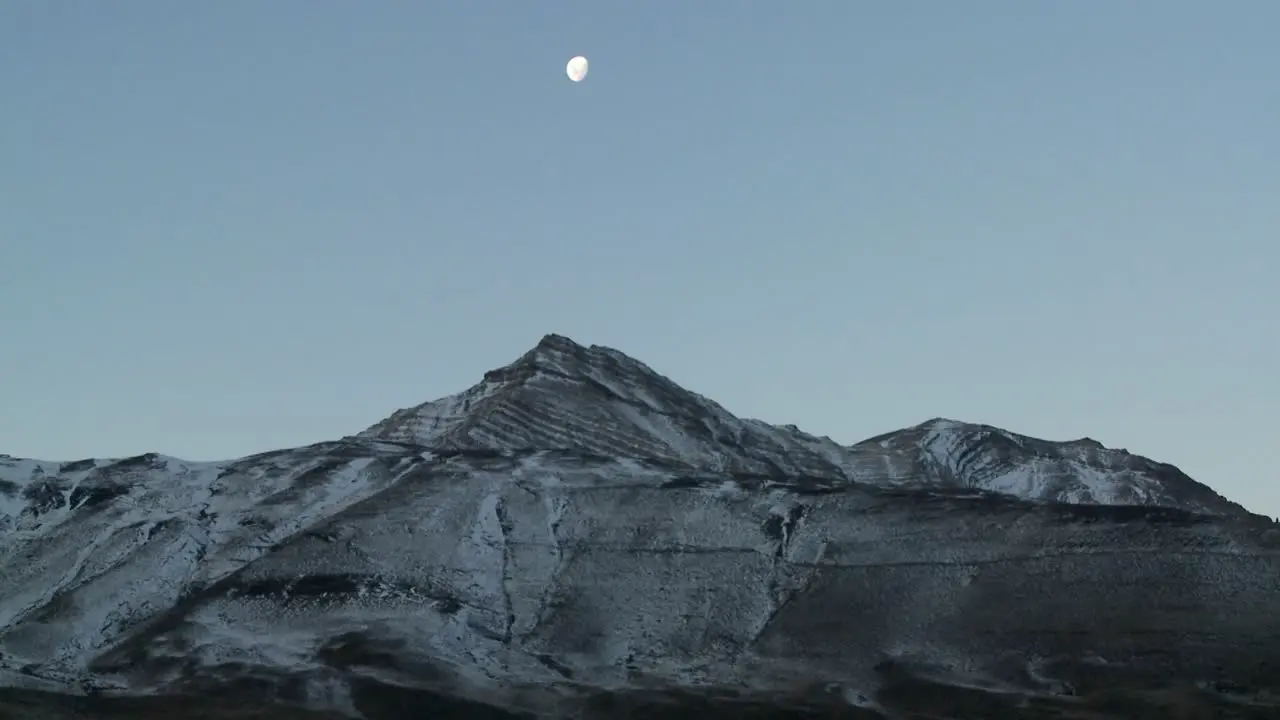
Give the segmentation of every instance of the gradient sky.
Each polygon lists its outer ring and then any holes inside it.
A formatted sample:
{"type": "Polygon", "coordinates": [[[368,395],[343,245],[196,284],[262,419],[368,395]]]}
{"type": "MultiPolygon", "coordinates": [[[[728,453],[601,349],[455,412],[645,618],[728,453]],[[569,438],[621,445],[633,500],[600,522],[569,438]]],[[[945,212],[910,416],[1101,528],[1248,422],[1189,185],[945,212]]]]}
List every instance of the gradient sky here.
{"type": "Polygon", "coordinates": [[[982,422],[1053,440],[1087,436],[1171,463],[1257,511],[1280,516],[1280,379],[1280,3],[1270,0],[995,1],[699,0],[504,2],[277,0],[51,2],[0,3],[0,452],[54,460],[154,452],[207,460],[329,439],[360,430],[396,409],[460,390],[553,332],[623,350],[734,411],[850,442],[937,416],[982,422]],[[579,52],[593,63],[586,83],[570,84],[562,66],[579,52]]]}

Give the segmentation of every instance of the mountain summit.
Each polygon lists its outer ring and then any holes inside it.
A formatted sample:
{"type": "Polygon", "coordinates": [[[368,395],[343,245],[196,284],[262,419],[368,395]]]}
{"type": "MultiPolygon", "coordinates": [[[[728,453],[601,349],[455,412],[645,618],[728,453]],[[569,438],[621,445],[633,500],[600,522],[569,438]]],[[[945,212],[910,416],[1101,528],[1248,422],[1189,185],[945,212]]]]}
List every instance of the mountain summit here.
{"type": "Polygon", "coordinates": [[[683,388],[641,362],[615,350],[598,346],[585,347],[561,335],[548,335],[512,364],[486,373],[482,382],[462,393],[399,411],[359,436],[440,449],[510,452],[558,449],[597,456],[640,459],[690,471],[784,477],[803,477],[828,484],[865,483],[882,486],[915,486],[999,492],[1030,500],[1115,505],[1149,505],[1228,515],[1247,512],[1170,465],[1102,446],[1095,441],[1049,442],[998,429],[939,418],[846,447],[791,427],[737,418],[715,402],[683,388]]]}
{"type": "Polygon", "coordinates": [[[641,459],[685,469],[756,474],[809,475],[840,480],[848,475],[839,466],[844,450],[830,440],[752,420],[740,420],[713,401],[686,390],[632,357],[608,348],[582,346],[563,336],[549,335],[512,364],[486,373],[482,382],[462,393],[397,412],[360,435],[366,437],[447,449],[511,452],[560,449],[595,456],[641,459]]]}
{"type": "Polygon", "coordinates": [[[214,463],[192,463],[159,454],[57,463],[0,456],[0,717],[84,718],[87,713],[187,713],[196,705],[209,717],[392,718],[425,713],[441,718],[787,717],[792,718],[1124,718],[1192,711],[1223,718],[1279,710],[1280,622],[1280,531],[1172,467],[1088,440],[1049,442],[982,425],[936,419],[847,446],[788,427],[740,418],[619,352],[550,334],[522,357],[455,395],[399,411],[368,429],[340,440],[214,463]]]}

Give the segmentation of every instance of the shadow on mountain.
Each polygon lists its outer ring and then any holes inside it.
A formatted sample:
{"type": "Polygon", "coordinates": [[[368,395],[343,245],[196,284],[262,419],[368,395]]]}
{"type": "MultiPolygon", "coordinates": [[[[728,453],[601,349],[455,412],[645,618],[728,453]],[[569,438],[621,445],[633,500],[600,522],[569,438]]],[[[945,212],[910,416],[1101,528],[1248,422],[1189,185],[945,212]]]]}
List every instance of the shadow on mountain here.
{"type": "MultiPolygon", "coordinates": [[[[783,696],[752,696],[748,691],[728,690],[698,692],[660,689],[566,695],[562,710],[538,713],[513,711],[437,692],[391,686],[368,680],[353,681],[350,694],[351,706],[367,720],[531,720],[557,718],[580,720],[1145,720],[1278,720],[1280,709],[1240,701],[1245,688],[1233,688],[1233,692],[1217,692],[1195,687],[1172,687],[1141,691],[1120,689],[1098,691],[1079,696],[1030,696],[949,685],[921,678],[902,668],[881,668],[885,683],[874,699],[882,711],[849,705],[837,687],[817,685],[783,696]]],[[[302,681],[287,679],[280,682],[245,678],[190,694],[136,698],[79,697],[23,690],[0,690],[0,720],[344,720],[344,714],[298,707],[296,694],[302,681]]]]}

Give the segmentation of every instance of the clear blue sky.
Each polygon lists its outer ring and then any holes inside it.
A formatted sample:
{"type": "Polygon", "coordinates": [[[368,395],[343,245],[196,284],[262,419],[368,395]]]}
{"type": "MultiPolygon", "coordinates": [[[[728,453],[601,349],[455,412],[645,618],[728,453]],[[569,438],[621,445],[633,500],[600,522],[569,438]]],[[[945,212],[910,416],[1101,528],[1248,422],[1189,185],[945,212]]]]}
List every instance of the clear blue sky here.
{"type": "Polygon", "coordinates": [[[995,1],[701,0],[498,2],[283,0],[0,3],[0,452],[55,460],[156,451],[204,460],[329,439],[362,429],[396,409],[466,388],[552,331],[626,351],[732,410],[850,442],[936,416],[983,422],[1050,439],[1091,437],[1175,464],[1253,509],[1279,516],[1280,360],[1280,3],[1270,0],[995,1]],[[570,84],[563,63],[580,52],[593,63],[586,83],[570,84]]]}

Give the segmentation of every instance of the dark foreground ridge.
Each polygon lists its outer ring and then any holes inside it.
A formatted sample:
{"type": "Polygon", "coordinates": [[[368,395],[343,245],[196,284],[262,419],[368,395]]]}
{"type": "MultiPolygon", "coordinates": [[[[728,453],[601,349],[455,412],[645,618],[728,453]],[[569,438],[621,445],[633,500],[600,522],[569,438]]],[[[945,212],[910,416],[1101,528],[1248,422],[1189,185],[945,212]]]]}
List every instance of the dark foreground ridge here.
{"type": "MultiPolygon", "coordinates": [[[[830,687],[804,688],[788,695],[756,698],[725,692],[652,691],[603,692],[590,697],[574,717],[617,718],[621,720],[881,720],[888,717],[910,720],[953,718],[957,720],[1073,720],[1171,718],[1191,720],[1273,720],[1278,714],[1273,706],[1230,701],[1230,692],[1214,688],[1171,688],[1137,693],[1121,689],[1072,698],[1025,698],[904,678],[885,686],[886,712],[852,707],[830,687]]],[[[173,720],[346,720],[349,716],[338,712],[301,709],[271,686],[249,684],[223,686],[217,693],[145,698],[92,698],[24,691],[0,691],[0,718],[19,720],[173,720]]],[[[357,685],[354,705],[366,720],[532,720],[539,716],[427,691],[416,691],[370,682],[357,685]]]]}
{"type": "Polygon", "coordinates": [[[550,335],[522,357],[458,395],[401,410],[366,431],[340,440],[217,463],[191,463],[153,453],[126,459],[43,462],[0,456],[0,720],[119,718],[433,718],[665,718],[981,719],[1280,718],[1280,529],[1169,466],[1088,440],[1052,442],[940,418],[846,447],[791,427],[742,419],[618,352],[550,335]]]}

